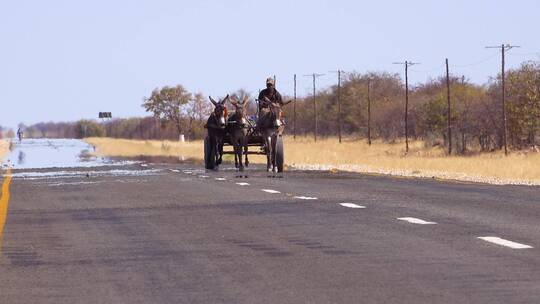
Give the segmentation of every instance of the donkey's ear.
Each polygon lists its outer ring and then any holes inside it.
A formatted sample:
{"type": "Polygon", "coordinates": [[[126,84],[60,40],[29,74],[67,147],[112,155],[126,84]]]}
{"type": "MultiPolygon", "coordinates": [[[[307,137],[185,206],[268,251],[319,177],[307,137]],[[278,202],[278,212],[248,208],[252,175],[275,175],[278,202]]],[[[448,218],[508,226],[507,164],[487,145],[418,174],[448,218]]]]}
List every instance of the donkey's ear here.
{"type": "Polygon", "coordinates": [[[217,102],[210,96],[209,97],[210,102],[211,101],[214,106],[217,106],[217,102]]]}
{"type": "Polygon", "coordinates": [[[225,103],[229,98],[229,94],[227,94],[225,98],[221,101],[222,104],[226,104],[225,103]]]}

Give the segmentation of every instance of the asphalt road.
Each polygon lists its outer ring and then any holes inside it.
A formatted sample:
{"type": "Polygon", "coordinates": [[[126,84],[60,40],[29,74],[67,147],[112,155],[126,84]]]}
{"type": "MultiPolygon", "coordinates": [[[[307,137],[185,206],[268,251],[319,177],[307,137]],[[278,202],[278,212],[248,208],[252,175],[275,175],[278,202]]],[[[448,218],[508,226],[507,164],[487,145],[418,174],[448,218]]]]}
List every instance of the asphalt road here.
{"type": "Polygon", "coordinates": [[[232,169],[206,173],[194,164],[151,164],[69,169],[14,170],[0,260],[0,303],[540,303],[540,187],[496,186],[325,172],[287,172],[281,177],[271,177],[259,168],[251,168],[246,172],[247,178],[239,178],[232,169]]]}

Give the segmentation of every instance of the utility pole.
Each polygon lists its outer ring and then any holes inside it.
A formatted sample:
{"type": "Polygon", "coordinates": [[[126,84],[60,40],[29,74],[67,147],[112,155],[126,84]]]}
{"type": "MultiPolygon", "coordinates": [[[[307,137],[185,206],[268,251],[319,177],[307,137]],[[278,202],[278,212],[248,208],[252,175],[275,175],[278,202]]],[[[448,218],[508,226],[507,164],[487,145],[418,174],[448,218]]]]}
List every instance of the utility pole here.
{"type": "Polygon", "coordinates": [[[446,75],[447,95],[447,126],[448,146],[448,155],[451,155],[452,149],[451,125],[451,109],[450,92],[450,88],[449,69],[448,58],[446,58],[446,75]]]}
{"type": "Polygon", "coordinates": [[[502,102],[503,128],[504,126],[503,135],[503,140],[505,155],[508,155],[507,144],[507,118],[505,102],[505,51],[514,48],[518,48],[521,46],[513,46],[509,44],[501,44],[501,46],[487,46],[486,48],[501,48],[501,57],[502,61],[501,68],[501,75],[502,97],[501,95],[502,102]]]}
{"type": "Polygon", "coordinates": [[[406,88],[405,105],[405,113],[404,117],[405,123],[405,130],[406,148],[406,152],[407,154],[409,149],[408,142],[408,67],[413,65],[420,64],[420,63],[406,61],[404,62],[395,62],[392,64],[397,64],[404,65],[405,67],[405,84],[406,88]]]}
{"type": "Polygon", "coordinates": [[[331,71],[331,73],[337,73],[338,79],[337,97],[338,109],[337,119],[338,121],[338,135],[339,143],[343,142],[342,141],[342,129],[341,100],[341,76],[342,70],[338,69],[337,71],[331,71]]]}
{"type": "Polygon", "coordinates": [[[294,93],[293,112],[293,138],[295,141],[296,137],[296,110],[297,92],[297,87],[296,78],[296,74],[294,74],[294,93]]]}
{"type": "Polygon", "coordinates": [[[371,78],[368,78],[367,87],[367,99],[368,105],[367,109],[368,113],[368,145],[371,146],[371,119],[370,98],[370,94],[371,78]]]}
{"type": "Polygon", "coordinates": [[[313,85],[313,98],[314,118],[314,139],[315,143],[317,141],[318,127],[318,117],[317,113],[316,94],[316,78],[322,76],[326,75],[325,74],[321,74],[313,73],[310,75],[303,75],[306,77],[312,77],[313,85]]]}

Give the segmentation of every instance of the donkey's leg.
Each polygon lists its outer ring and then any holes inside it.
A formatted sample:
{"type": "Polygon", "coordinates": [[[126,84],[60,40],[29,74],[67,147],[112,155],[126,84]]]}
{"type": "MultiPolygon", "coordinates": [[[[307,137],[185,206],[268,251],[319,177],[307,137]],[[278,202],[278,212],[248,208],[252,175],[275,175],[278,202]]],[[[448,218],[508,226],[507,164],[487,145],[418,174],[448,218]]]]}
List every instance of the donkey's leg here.
{"type": "Polygon", "coordinates": [[[271,142],[272,152],[271,156],[272,162],[272,172],[277,172],[276,161],[276,156],[275,154],[277,150],[276,149],[277,135],[275,134],[273,134],[271,138],[271,142]]]}
{"type": "Polygon", "coordinates": [[[218,150],[217,148],[218,158],[216,164],[219,165],[222,163],[223,149],[223,138],[222,138],[218,140],[218,150]]]}
{"type": "Polygon", "coordinates": [[[247,139],[246,134],[241,134],[243,135],[240,140],[239,145],[240,143],[239,148],[241,152],[240,158],[242,157],[242,153],[243,154],[245,158],[245,161],[242,165],[242,161],[241,159],[242,170],[243,172],[244,166],[247,167],[249,163],[247,155],[248,150],[247,149],[247,139]]]}
{"type": "Polygon", "coordinates": [[[211,149],[210,156],[212,158],[214,166],[214,171],[218,166],[219,152],[218,148],[219,150],[218,139],[215,137],[217,136],[211,136],[210,139],[210,145],[211,149]]]}
{"type": "Polygon", "coordinates": [[[221,163],[220,143],[219,140],[218,140],[214,149],[215,153],[215,161],[216,167],[215,165],[215,170],[219,170],[219,166],[221,163]]]}
{"type": "Polygon", "coordinates": [[[238,143],[236,138],[232,135],[231,134],[230,140],[231,144],[233,147],[234,154],[235,160],[235,168],[239,168],[238,155],[238,143]]]}
{"type": "Polygon", "coordinates": [[[238,151],[239,167],[239,171],[242,172],[244,171],[244,166],[242,157],[243,151],[243,143],[241,139],[239,139],[237,143],[238,151]]]}
{"type": "Polygon", "coordinates": [[[271,139],[269,136],[265,136],[266,151],[267,159],[267,171],[270,172],[271,172],[272,164],[271,154],[272,155],[271,139]]]}
{"type": "Polygon", "coordinates": [[[241,153],[241,148],[238,142],[236,140],[234,143],[235,165],[235,167],[241,171],[242,170],[241,165],[242,167],[241,160],[242,160],[241,153]]]}
{"type": "Polygon", "coordinates": [[[223,161],[223,138],[221,138],[221,140],[219,142],[219,165],[220,163],[220,166],[223,161]]]}
{"type": "Polygon", "coordinates": [[[247,137],[244,138],[244,144],[243,142],[244,147],[245,161],[245,166],[247,167],[249,166],[248,153],[248,148],[247,137]]]}
{"type": "Polygon", "coordinates": [[[235,168],[239,168],[238,158],[238,154],[236,146],[234,146],[234,150],[235,164],[235,168]]]}
{"type": "Polygon", "coordinates": [[[215,165],[216,157],[216,153],[217,155],[216,148],[217,146],[215,137],[214,136],[210,136],[209,138],[210,144],[210,156],[214,162],[215,165]]]}

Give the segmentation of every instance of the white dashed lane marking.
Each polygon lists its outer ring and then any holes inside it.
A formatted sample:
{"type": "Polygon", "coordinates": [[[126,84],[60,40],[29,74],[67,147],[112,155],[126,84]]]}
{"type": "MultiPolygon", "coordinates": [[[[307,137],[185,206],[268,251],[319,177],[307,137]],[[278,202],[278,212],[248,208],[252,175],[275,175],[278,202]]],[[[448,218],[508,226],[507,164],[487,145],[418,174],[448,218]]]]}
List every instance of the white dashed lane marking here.
{"type": "Polygon", "coordinates": [[[262,191],[273,194],[277,194],[281,193],[280,191],[269,189],[261,189],[262,191]]]}
{"type": "MultiPolygon", "coordinates": [[[[533,248],[532,246],[515,242],[492,236],[487,236],[485,237],[477,237],[479,239],[495,244],[508,247],[514,249],[528,249],[533,248]]],[[[426,221],[421,219],[410,217],[402,217],[396,219],[414,224],[426,225],[430,225],[437,224],[436,222],[426,221]]],[[[349,208],[361,209],[365,209],[365,206],[359,205],[352,203],[340,203],[339,205],[349,208]]],[[[301,196],[294,196],[295,199],[308,200],[317,200],[317,197],[301,196]]],[[[281,192],[276,190],[270,189],[260,189],[264,192],[272,194],[280,194],[281,192]]],[[[246,182],[237,182],[236,184],[240,186],[249,186],[250,184],[246,182]]],[[[226,181],[227,179],[223,177],[219,177],[214,180],[221,181],[226,181]]],[[[184,170],[183,172],[187,174],[193,174],[193,171],[184,170]]],[[[199,175],[199,177],[204,178],[209,178],[209,176],[203,175],[199,175]]],[[[171,172],[180,172],[180,170],[170,169],[171,172]]]]}
{"type": "Polygon", "coordinates": [[[421,219],[410,217],[404,217],[396,219],[404,221],[414,224],[428,225],[437,224],[436,222],[425,221],[421,219]]]}
{"type": "Polygon", "coordinates": [[[527,245],[514,242],[497,237],[489,236],[485,237],[478,237],[479,239],[492,243],[503,246],[509,247],[513,249],[529,249],[534,247],[527,245]]]}
{"type": "Polygon", "coordinates": [[[358,208],[363,209],[367,207],[359,205],[352,203],[340,203],[341,206],[351,208],[358,208]]]}

